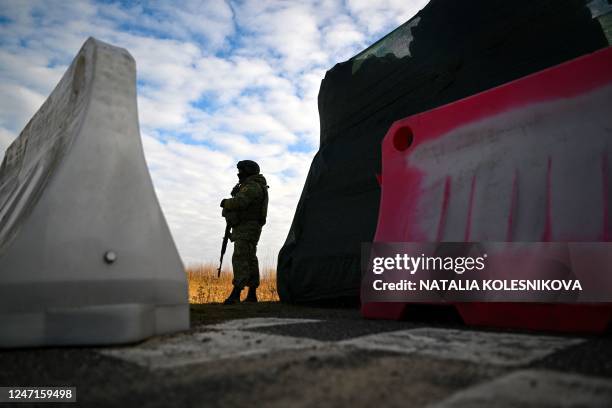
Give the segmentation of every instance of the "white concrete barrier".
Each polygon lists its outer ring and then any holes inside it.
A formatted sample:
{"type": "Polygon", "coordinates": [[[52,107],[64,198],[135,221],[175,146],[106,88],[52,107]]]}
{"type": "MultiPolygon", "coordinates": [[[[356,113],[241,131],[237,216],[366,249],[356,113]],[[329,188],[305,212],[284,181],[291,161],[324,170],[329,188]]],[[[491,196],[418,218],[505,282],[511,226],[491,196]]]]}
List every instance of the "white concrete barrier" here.
{"type": "Polygon", "coordinates": [[[0,169],[0,347],[14,347],[77,344],[111,344],[137,341],[152,335],[187,329],[189,325],[188,295],[184,269],[156,196],[144,157],[138,126],[135,61],[127,51],[90,38],[86,42],[52,93],[7,150],[0,169]]]}

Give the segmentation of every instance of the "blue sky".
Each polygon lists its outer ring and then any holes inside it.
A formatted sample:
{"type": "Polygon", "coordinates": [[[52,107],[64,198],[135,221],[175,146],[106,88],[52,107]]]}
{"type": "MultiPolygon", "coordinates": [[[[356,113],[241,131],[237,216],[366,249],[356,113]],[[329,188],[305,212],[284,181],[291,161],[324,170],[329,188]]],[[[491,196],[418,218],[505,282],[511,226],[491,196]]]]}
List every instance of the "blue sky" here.
{"type": "Polygon", "coordinates": [[[60,1],[0,0],[0,156],[47,97],[85,40],[90,36],[128,49],[137,61],[139,118],[145,153],[157,194],[184,263],[216,261],[224,226],[218,204],[236,182],[235,162],[246,158],[258,161],[270,185],[269,219],[262,235],[259,252],[261,261],[271,264],[285,239],[312,159],[318,147],[319,131],[317,95],[324,73],[338,62],[346,60],[414,15],[428,0],[231,1],[215,0],[193,1],[60,1]]]}

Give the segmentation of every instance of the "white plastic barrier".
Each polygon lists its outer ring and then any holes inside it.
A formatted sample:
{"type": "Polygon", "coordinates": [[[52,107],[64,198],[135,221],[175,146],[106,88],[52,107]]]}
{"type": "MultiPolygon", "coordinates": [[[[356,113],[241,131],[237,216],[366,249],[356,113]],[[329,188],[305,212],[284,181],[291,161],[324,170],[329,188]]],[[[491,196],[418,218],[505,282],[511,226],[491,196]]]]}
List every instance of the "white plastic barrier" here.
{"type": "Polygon", "coordinates": [[[189,325],[187,285],[183,266],[156,197],[144,157],[138,126],[135,61],[127,51],[90,38],[86,42],[50,96],[7,150],[0,171],[0,347],[121,343],[137,341],[152,335],[187,329],[189,325]]]}

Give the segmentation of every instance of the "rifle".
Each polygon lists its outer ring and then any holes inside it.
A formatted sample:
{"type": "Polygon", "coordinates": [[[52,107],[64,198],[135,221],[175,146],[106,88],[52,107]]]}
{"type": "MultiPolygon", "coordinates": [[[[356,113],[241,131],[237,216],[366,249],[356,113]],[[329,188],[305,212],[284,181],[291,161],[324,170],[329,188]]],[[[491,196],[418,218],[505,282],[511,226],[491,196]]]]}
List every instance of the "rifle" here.
{"type": "MultiPolygon", "coordinates": [[[[218,279],[220,276],[223,258],[226,251],[229,237],[230,233],[231,227],[230,221],[232,218],[230,217],[231,213],[226,212],[224,208],[222,214],[226,219],[226,226],[224,236],[222,241],[222,245],[220,259],[220,264],[217,273],[218,279]],[[231,219],[227,219],[228,216],[231,219]]],[[[231,196],[234,197],[238,192],[240,188],[240,182],[233,187],[231,192],[231,196]]],[[[235,222],[235,216],[234,219],[235,222]]]]}
{"type": "Polygon", "coordinates": [[[231,228],[230,224],[227,221],[224,236],[222,242],[221,252],[220,259],[220,263],[217,273],[218,271],[217,275],[218,279],[220,277],[223,258],[226,251],[229,237],[231,228]]]}

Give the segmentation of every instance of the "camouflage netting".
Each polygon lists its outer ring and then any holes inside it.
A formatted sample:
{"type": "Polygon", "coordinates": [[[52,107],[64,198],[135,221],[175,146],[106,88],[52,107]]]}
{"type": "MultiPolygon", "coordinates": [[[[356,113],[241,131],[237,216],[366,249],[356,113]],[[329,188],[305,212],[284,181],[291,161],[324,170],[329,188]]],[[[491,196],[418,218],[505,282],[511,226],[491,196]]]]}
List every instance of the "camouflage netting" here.
{"type": "Polygon", "coordinates": [[[451,0],[433,0],[408,22],[357,56],[332,68],[323,79],[319,92],[320,148],[314,158],[286,241],[278,256],[278,288],[281,300],[291,302],[316,302],[340,298],[357,300],[360,286],[360,243],[372,241],[375,232],[380,194],[376,174],[380,173],[381,159],[380,144],[387,130],[395,120],[443,105],[593,51],[608,45],[601,23],[582,0],[474,0],[467,2],[451,0]]]}

